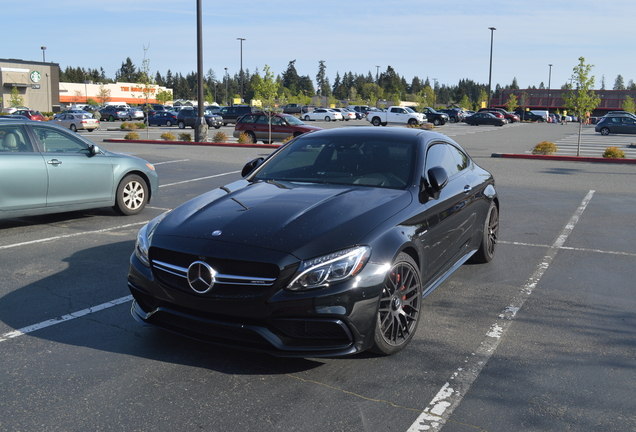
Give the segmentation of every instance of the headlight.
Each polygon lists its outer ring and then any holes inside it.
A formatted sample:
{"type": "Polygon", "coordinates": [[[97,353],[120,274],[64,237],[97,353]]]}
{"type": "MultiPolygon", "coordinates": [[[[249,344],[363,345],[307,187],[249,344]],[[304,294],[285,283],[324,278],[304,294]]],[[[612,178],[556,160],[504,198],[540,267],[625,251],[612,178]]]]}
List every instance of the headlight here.
{"type": "Polygon", "coordinates": [[[366,263],[370,255],[371,248],[367,246],[359,246],[301,262],[298,271],[294,276],[292,280],[287,287],[288,290],[297,291],[308,290],[328,286],[333,283],[342,281],[351,278],[360,272],[366,263]]]}
{"type": "Polygon", "coordinates": [[[160,215],[141,228],[138,233],[135,248],[135,254],[142,264],[147,267],[150,267],[150,264],[148,254],[151,239],[154,232],[159,223],[169,212],[169,211],[160,215]]]}

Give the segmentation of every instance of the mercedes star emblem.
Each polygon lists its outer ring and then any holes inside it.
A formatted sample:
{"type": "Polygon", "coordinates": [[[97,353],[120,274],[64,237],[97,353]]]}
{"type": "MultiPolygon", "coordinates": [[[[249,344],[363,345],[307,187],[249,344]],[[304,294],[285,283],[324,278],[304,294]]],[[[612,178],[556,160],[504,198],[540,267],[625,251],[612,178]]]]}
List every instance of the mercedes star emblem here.
{"type": "Polygon", "coordinates": [[[187,274],[188,285],[198,294],[203,294],[211,290],[215,282],[216,271],[208,264],[202,261],[195,261],[188,267],[187,274]]]}

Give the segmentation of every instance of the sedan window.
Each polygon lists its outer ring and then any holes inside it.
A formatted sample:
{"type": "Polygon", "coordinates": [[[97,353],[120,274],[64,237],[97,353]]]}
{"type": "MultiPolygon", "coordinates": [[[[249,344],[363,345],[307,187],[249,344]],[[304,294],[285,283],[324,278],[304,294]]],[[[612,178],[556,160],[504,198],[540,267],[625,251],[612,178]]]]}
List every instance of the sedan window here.
{"type": "Polygon", "coordinates": [[[459,172],[458,164],[450,150],[448,145],[444,143],[439,143],[430,147],[427,153],[426,164],[426,168],[427,170],[434,167],[439,166],[443,167],[447,172],[449,178],[450,177],[459,172]]]}
{"type": "Polygon", "coordinates": [[[2,124],[0,127],[0,152],[33,152],[33,147],[28,139],[22,125],[6,125],[2,124]]]}
{"type": "Polygon", "coordinates": [[[77,153],[88,152],[87,145],[82,141],[74,136],[61,131],[56,130],[49,128],[33,125],[33,129],[36,133],[39,139],[44,152],[67,153],[77,153]]]}

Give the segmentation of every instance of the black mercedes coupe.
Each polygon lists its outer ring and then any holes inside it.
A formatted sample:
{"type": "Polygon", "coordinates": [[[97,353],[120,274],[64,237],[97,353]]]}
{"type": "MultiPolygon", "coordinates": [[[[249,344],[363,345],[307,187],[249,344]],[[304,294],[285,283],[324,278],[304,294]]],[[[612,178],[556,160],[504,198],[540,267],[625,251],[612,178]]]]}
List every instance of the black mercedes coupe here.
{"type": "Polygon", "coordinates": [[[495,254],[498,237],[499,200],[492,175],[475,164],[459,145],[445,135],[417,129],[357,127],[332,129],[302,134],[267,157],[253,160],[244,167],[241,179],[202,195],[154,219],[140,230],[128,275],[128,285],[134,298],[132,314],[140,323],[159,327],[188,337],[225,346],[264,352],[283,357],[324,357],[349,355],[369,349],[383,355],[395,354],[411,342],[424,309],[423,299],[466,261],[489,262],[495,254]]]}

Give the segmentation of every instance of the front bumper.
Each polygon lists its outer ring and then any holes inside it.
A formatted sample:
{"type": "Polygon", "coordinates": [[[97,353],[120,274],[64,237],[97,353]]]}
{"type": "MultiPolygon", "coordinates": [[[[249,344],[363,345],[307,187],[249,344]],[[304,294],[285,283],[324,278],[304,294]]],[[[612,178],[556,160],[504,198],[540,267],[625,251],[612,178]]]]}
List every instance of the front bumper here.
{"type": "Polygon", "coordinates": [[[128,286],[134,298],[131,314],[139,323],[157,327],[200,341],[246,350],[264,352],[281,357],[330,357],[350,355],[372,347],[378,305],[384,282],[383,266],[368,263],[358,277],[328,288],[302,292],[290,292],[282,289],[291,274],[281,274],[282,281],[277,281],[270,289],[263,289],[262,295],[245,295],[244,287],[236,286],[226,289],[218,296],[202,295],[169,286],[156,278],[151,270],[143,266],[133,253],[128,278],[128,286]],[[232,298],[227,295],[235,290],[241,293],[239,297],[232,298]]]}

